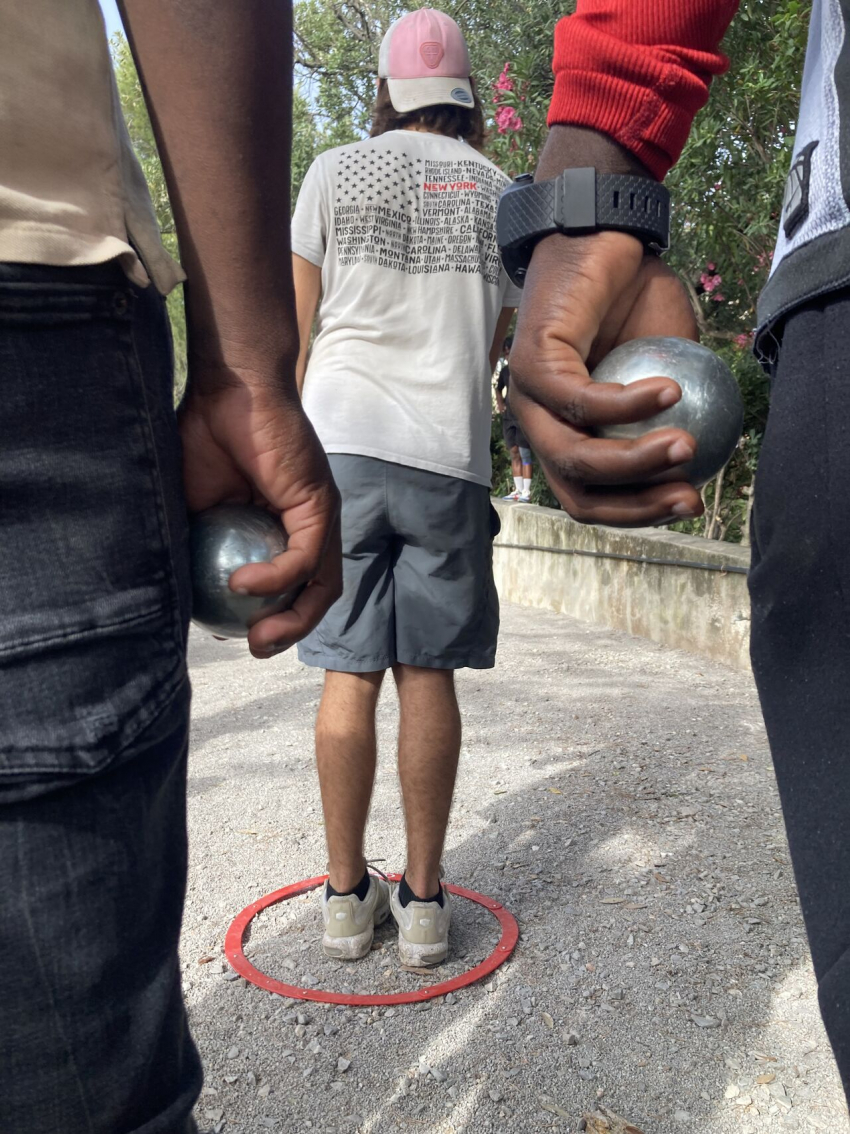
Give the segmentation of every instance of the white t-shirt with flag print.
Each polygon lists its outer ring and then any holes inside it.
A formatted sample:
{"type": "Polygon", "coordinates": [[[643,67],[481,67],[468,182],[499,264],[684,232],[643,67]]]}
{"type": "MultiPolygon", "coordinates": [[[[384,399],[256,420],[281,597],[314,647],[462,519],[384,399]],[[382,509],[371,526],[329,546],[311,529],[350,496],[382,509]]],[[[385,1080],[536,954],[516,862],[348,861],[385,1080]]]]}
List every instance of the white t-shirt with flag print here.
{"type": "Polygon", "coordinates": [[[365,455],[489,485],[491,403],[489,353],[501,308],[518,306],[520,293],[509,282],[501,266],[495,236],[495,214],[499,196],[510,180],[492,163],[460,140],[428,133],[399,130],[324,153],[313,163],[302,185],[292,223],[292,251],[322,269],[322,299],[304,386],[304,406],[327,452],[365,455]]]}

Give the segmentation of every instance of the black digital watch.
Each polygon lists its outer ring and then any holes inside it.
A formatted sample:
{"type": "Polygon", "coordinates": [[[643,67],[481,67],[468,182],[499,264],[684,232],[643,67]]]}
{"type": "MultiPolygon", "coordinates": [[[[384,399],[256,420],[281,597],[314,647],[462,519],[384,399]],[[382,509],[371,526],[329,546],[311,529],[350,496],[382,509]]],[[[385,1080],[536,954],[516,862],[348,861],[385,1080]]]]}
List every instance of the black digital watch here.
{"type": "Polygon", "coordinates": [[[651,179],[626,174],[604,173],[592,168],[566,169],[556,178],[535,182],[531,174],[522,174],[501,194],[497,214],[497,241],[505,270],[515,285],[522,287],[535,244],[551,234],[585,235],[602,230],[620,231],[633,235],[642,242],[647,250],[659,254],[669,248],[669,193],[663,185],[651,179]]]}

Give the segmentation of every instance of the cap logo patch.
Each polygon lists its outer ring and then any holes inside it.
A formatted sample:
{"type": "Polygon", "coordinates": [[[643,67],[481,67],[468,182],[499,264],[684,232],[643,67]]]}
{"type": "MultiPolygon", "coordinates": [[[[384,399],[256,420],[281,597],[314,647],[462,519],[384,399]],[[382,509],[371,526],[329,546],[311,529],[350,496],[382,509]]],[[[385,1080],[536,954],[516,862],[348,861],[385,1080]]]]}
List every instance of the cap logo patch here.
{"type": "Polygon", "coordinates": [[[456,101],[466,104],[472,104],[473,100],[468,91],[459,87],[452,90],[451,97],[456,101]]]}
{"type": "Polygon", "coordinates": [[[439,42],[429,41],[421,44],[419,50],[421,56],[427,67],[434,69],[438,67],[444,55],[444,48],[439,42]]]}

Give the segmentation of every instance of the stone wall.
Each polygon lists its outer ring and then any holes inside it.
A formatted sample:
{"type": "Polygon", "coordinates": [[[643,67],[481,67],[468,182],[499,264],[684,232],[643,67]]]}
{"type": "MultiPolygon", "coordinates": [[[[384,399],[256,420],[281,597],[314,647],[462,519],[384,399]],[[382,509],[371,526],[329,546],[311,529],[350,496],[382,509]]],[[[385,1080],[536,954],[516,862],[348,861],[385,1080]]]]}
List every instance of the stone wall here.
{"type": "Polygon", "coordinates": [[[500,595],[506,601],[567,613],[579,619],[619,629],[671,646],[698,653],[741,669],[749,668],[749,604],[746,582],[749,552],[746,548],[652,528],[627,530],[580,525],[560,511],[535,506],[493,501],[503,525],[494,550],[495,576],[500,595]]]}

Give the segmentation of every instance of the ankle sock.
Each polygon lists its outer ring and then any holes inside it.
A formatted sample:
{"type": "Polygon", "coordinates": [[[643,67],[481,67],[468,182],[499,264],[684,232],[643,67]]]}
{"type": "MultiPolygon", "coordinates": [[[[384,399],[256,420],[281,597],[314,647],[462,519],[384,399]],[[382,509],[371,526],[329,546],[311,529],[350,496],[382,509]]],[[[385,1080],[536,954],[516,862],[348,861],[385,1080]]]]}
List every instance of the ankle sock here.
{"type": "Polygon", "coordinates": [[[369,891],[370,883],[370,877],[367,869],[360,882],[354,889],[343,892],[337,892],[331,885],[329,880],[327,884],[327,894],[328,898],[336,896],[348,896],[352,895],[356,897],[361,901],[364,901],[369,891]]]}
{"type": "Polygon", "coordinates": [[[399,885],[398,896],[402,908],[406,908],[411,901],[422,902],[429,902],[436,901],[441,907],[444,906],[444,898],[442,886],[439,887],[437,894],[427,898],[423,898],[416,896],[410,888],[404,875],[399,885]]]}

